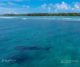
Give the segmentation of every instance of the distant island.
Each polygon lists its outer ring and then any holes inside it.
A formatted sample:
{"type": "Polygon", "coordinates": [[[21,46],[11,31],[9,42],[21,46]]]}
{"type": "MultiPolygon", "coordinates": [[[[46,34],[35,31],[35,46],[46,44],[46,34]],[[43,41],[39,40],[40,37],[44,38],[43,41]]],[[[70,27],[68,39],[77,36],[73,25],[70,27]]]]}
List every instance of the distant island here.
{"type": "Polygon", "coordinates": [[[80,13],[29,13],[27,14],[4,14],[1,16],[80,16],[80,13]]]}

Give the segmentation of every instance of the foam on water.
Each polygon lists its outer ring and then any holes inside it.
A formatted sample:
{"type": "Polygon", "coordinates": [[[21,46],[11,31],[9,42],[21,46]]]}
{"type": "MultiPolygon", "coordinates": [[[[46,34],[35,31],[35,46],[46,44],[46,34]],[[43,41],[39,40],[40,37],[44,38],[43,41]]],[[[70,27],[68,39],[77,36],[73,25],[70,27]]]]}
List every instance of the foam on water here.
{"type": "Polygon", "coordinates": [[[45,17],[33,17],[35,16],[31,17],[27,17],[29,16],[23,17],[18,17],[20,16],[12,17],[6,17],[2,16],[1,18],[0,16],[0,19],[16,19],[29,20],[56,20],[60,21],[58,20],[65,21],[80,21],[80,18],[78,17],[79,18],[75,17],[54,17],[56,16],[52,17],[54,16],[50,17],[51,16],[47,17],[49,16],[45,17]]]}
{"type": "Polygon", "coordinates": [[[13,19],[18,17],[0,17],[2,19],[13,19]]]}
{"type": "Polygon", "coordinates": [[[25,20],[29,18],[27,18],[22,18],[22,20],[25,20]]]}

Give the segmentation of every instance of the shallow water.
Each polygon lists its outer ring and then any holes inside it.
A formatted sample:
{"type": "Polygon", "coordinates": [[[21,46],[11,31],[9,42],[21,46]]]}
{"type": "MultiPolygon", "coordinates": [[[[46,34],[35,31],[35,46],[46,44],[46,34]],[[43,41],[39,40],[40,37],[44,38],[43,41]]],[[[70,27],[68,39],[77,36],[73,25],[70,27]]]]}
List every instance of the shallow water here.
{"type": "Polygon", "coordinates": [[[64,17],[55,17],[57,16],[51,17],[46,17],[48,16],[41,17],[37,16],[39,17],[16,17],[18,16],[12,17],[8,17],[0,16],[0,67],[79,67],[80,65],[80,17],[68,17],[70,16],[64,17]],[[30,47],[34,46],[40,48],[42,48],[38,50],[34,50],[28,49],[23,51],[17,50],[14,48],[17,46],[23,46],[30,47]],[[47,47],[51,47],[50,50],[46,50],[45,48],[49,48],[47,47]]]}

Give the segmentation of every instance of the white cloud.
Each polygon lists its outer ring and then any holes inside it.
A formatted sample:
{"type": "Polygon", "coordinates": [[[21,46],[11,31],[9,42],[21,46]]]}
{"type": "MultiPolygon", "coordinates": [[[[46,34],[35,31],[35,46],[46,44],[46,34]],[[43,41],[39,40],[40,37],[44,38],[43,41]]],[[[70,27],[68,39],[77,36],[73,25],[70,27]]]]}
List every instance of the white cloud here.
{"type": "Polygon", "coordinates": [[[18,9],[14,8],[15,9],[11,8],[0,7],[0,11],[1,13],[0,14],[7,13],[16,13],[16,10],[18,9]]]}
{"type": "Polygon", "coordinates": [[[50,7],[54,7],[54,6],[51,2],[49,5],[50,7]]]}
{"type": "Polygon", "coordinates": [[[9,7],[7,6],[13,5],[13,6],[18,4],[12,2],[8,2],[6,3],[0,3],[0,6],[4,6],[9,7]]]}
{"type": "Polygon", "coordinates": [[[56,3],[57,4],[49,3],[49,4],[47,4],[46,3],[41,5],[41,10],[45,11],[43,9],[45,9],[47,11],[52,13],[52,12],[58,13],[58,12],[74,12],[75,11],[75,12],[79,12],[80,11],[80,2],[74,2],[74,4],[68,4],[65,2],[64,1],[60,4],[60,3],[56,3]],[[42,9],[43,8],[43,9],[42,9]]]}
{"type": "Polygon", "coordinates": [[[41,8],[43,8],[43,9],[47,7],[47,4],[46,3],[42,5],[41,4],[41,8]]]}
{"type": "Polygon", "coordinates": [[[30,11],[29,10],[25,8],[21,7],[23,8],[19,7],[20,8],[15,7],[11,8],[12,7],[0,7],[0,14],[12,14],[10,13],[14,14],[19,13],[17,14],[21,13],[25,13],[24,12],[26,13],[30,11]]]}
{"type": "Polygon", "coordinates": [[[77,3],[75,3],[73,8],[71,9],[75,11],[80,11],[80,5],[77,3]]]}
{"type": "Polygon", "coordinates": [[[48,11],[51,12],[51,7],[48,7],[48,11]]]}
{"type": "Polygon", "coordinates": [[[17,5],[17,4],[10,2],[8,2],[8,5],[17,5]]]}
{"type": "Polygon", "coordinates": [[[58,4],[54,5],[55,9],[58,10],[66,10],[70,9],[70,7],[67,3],[63,2],[60,4],[58,4]]]}
{"type": "MultiPolygon", "coordinates": [[[[62,3],[56,3],[57,4],[49,3],[49,4],[45,3],[39,6],[37,6],[33,8],[30,5],[23,4],[21,5],[16,2],[11,2],[11,1],[9,1],[5,3],[0,3],[0,13],[24,13],[25,12],[26,13],[26,12],[30,12],[31,11],[31,12],[49,12],[49,13],[53,13],[53,12],[58,13],[58,12],[70,12],[71,11],[71,12],[74,12],[75,11],[75,12],[80,12],[80,2],[77,2],[78,3],[74,2],[74,4],[67,4],[66,2],[62,2],[62,3]],[[4,6],[3,6],[4,5],[4,6]]],[[[16,0],[16,1],[23,1],[23,0],[16,0]]],[[[30,1],[30,0],[25,0],[25,1],[30,1]]],[[[7,0],[4,1],[7,1],[7,0]]],[[[13,1],[13,0],[12,1],[13,1]]],[[[15,1],[15,0],[14,0],[15,1]]]]}
{"type": "Polygon", "coordinates": [[[43,11],[51,12],[52,6],[52,4],[47,4],[45,3],[41,5],[40,9],[43,11]]]}

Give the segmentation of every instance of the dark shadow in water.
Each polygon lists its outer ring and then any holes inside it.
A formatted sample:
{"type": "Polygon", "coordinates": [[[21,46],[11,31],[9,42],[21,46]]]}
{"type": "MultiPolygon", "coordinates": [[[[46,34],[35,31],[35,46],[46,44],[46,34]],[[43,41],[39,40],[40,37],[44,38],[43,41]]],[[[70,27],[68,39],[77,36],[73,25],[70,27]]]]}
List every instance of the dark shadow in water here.
{"type": "Polygon", "coordinates": [[[13,48],[16,50],[22,51],[27,50],[44,50],[48,51],[52,48],[51,47],[41,48],[43,47],[31,46],[17,46],[13,48]]]}
{"type": "Polygon", "coordinates": [[[22,64],[26,62],[27,62],[27,63],[32,61],[34,58],[31,56],[27,54],[23,53],[21,54],[14,54],[14,55],[9,57],[7,60],[12,60],[12,61],[8,63],[12,64],[22,64]]]}

